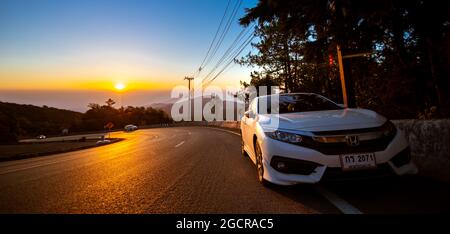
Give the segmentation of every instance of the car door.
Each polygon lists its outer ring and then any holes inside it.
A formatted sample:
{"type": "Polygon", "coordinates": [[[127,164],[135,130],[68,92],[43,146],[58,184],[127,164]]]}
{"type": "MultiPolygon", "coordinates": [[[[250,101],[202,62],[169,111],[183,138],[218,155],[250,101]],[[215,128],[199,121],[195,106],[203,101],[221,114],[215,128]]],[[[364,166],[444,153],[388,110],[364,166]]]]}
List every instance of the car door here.
{"type": "Polygon", "coordinates": [[[242,140],[244,141],[244,145],[247,146],[249,145],[247,139],[248,132],[248,128],[247,124],[249,116],[248,115],[249,111],[250,111],[253,101],[251,101],[249,105],[247,110],[245,112],[243,118],[242,116],[241,127],[242,140]]]}
{"type": "Polygon", "coordinates": [[[257,112],[257,108],[258,98],[255,98],[251,103],[249,106],[249,110],[248,115],[245,120],[245,143],[248,148],[249,151],[251,151],[251,156],[253,160],[254,158],[254,154],[253,137],[255,133],[255,128],[257,112]]]}

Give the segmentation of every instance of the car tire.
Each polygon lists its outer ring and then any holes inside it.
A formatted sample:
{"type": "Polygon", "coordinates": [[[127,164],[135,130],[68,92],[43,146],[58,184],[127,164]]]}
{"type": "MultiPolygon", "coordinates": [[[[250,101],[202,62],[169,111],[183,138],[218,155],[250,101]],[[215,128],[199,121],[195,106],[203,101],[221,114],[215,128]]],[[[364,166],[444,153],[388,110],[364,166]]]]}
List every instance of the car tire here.
{"type": "MultiPolygon", "coordinates": [[[[244,148],[244,142],[243,137],[241,137],[241,152],[242,156],[246,157],[247,155],[244,148]]],[[[242,136],[242,132],[241,135],[242,136]]]]}
{"type": "Polygon", "coordinates": [[[265,180],[263,176],[264,174],[264,166],[262,162],[262,152],[258,142],[256,142],[255,145],[256,166],[257,172],[258,180],[263,186],[268,187],[272,184],[269,181],[265,180]]]}

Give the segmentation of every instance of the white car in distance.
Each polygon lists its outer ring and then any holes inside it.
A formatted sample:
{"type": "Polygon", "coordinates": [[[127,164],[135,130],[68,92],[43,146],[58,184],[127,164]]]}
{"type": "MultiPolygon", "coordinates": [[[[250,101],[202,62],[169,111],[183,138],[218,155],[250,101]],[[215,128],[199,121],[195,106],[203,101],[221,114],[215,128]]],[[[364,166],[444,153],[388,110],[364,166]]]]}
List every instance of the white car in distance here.
{"type": "Polygon", "coordinates": [[[44,135],[39,135],[35,138],[41,140],[46,139],[46,136],[44,135]]]}
{"type": "Polygon", "coordinates": [[[317,183],[323,180],[337,180],[382,177],[392,175],[417,174],[417,169],[411,159],[409,146],[403,134],[391,121],[371,110],[345,108],[320,95],[311,93],[295,93],[293,94],[279,94],[279,107],[272,112],[270,106],[273,95],[257,97],[250,102],[249,109],[241,119],[242,153],[249,156],[256,166],[259,181],[265,185],[272,183],[282,185],[291,185],[301,183],[317,183]],[[260,110],[260,103],[267,103],[262,105],[266,110],[260,110]],[[273,123],[278,120],[278,126],[274,128],[273,123]]]}
{"type": "Polygon", "coordinates": [[[124,131],[126,132],[129,132],[137,130],[139,128],[135,125],[133,125],[129,124],[131,125],[127,125],[124,127],[124,131]]]}

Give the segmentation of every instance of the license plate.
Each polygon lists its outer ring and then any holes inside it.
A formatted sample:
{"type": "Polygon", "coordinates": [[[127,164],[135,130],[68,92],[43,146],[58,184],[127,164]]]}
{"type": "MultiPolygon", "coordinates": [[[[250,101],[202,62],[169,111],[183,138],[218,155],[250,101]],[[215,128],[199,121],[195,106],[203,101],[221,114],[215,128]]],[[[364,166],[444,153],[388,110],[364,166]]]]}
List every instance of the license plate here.
{"type": "Polygon", "coordinates": [[[357,154],[352,154],[340,155],[340,160],[342,169],[345,171],[356,170],[371,169],[376,168],[376,164],[375,155],[374,153],[361,153],[357,154]]]}

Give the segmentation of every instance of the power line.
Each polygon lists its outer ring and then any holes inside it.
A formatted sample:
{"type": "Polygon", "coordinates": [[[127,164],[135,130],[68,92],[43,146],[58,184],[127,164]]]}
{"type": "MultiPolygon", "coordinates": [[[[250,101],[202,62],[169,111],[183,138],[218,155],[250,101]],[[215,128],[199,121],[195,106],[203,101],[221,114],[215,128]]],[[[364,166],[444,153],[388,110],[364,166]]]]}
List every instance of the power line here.
{"type": "Polygon", "coordinates": [[[222,17],[218,28],[217,29],[212,42],[211,43],[205,56],[200,66],[199,67],[198,71],[201,72],[203,66],[216,40],[217,36],[218,35],[220,30],[222,27],[223,22],[228,11],[231,1],[232,0],[228,0],[228,2],[226,8],[222,17]]]}
{"type": "MultiPolygon", "coordinates": [[[[220,58],[215,65],[206,76],[202,79],[202,83],[208,83],[208,85],[221,75],[242,52],[246,47],[250,44],[254,37],[254,32],[248,29],[253,27],[245,27],[239,34],[220,58]],[[216,71],[225,64],[220,71],[215,74],[216,71]],[[249,31],[252,33],[248,36],[249,31]]],[[[226,8],[224,13],[222,17],[218,28],[204,58],[200,66],[196,72],[194,72],[194,77],[199,75],[202,71],[215,57],[218,51],[221,47],[224,40],[227,34],[230,30],[232,24],[244,0],[239,0],[235,3],[232,11],[228,18],[227,17],[231,4],[231,0],[229,0],[226,8]],[[224,20],[226,20],[226,24],[224,25],[224,20]]]]}
{"type": "Polygon", "coordinates": [[[237,1],[229,18],[225,27],[220,36],[218,41],[209,57],[204,64],[203,67],[206,67],[212,60],[216,54],[218,50],[221,46],[226,35],[229,31],[231,27],[231,25],[237,14],[238,10],[242,3],[242,0],[238,0],[240,1],[237,1]]]}
{"type": "Polygon", "coordinates": [[[255,35],[251,35],[242,47],[234,55],[232,59],[216,74],[213,78],[208,81],[204,87],[208,86],[209,85],[223,73],[234,61],[242,52],[252,41],[254,39],[255,35]]]}
{"type": "MultiPolygon", "coordinates": [[[[247,33],[245,37],[242,37],[244,38],[245,38],[242,43],[238,46],[235,45],[234,47],[230,48],[231,50],[231,55],[230,53],[226,54],[228,55],[223,57],[225,58],[221,60],[220,63],[216,64],[216,68],[217,68],[227,63],[231,60],[247,45],[248,45],[249,41],[254,38],[254,34],[253,32],[249,34],[247,33]]],[[[210,72],[213,73],[216,71],[214,70],[210,72]]],[[[238,41],[242,41],[242,38],[238,41]]],[[[205,77],[205,79],[207,78],[209,77],[205,77]]]]}
{"type": "Polygon", "coordinates": [[[233,57],[212,79],[208,82],[208,85],[222,74],[235,60],[243,51],[251,42],[253,40],[254,36],[251,36],[248,40],[241,48],[233,57]]]}
{"type": "Polygon", "coordinates": [[[211,70],[203,79],[203,81],[209,78],[215,71],[228,57],[231,52],[236,48],[237,44],[241,42],[243,38],[247,38],[246,37],[250,31],[249,29],[252,27],[247,27],[242,30],[229,47],[224,54],[219,60],[217,63],[211,70]]]}

